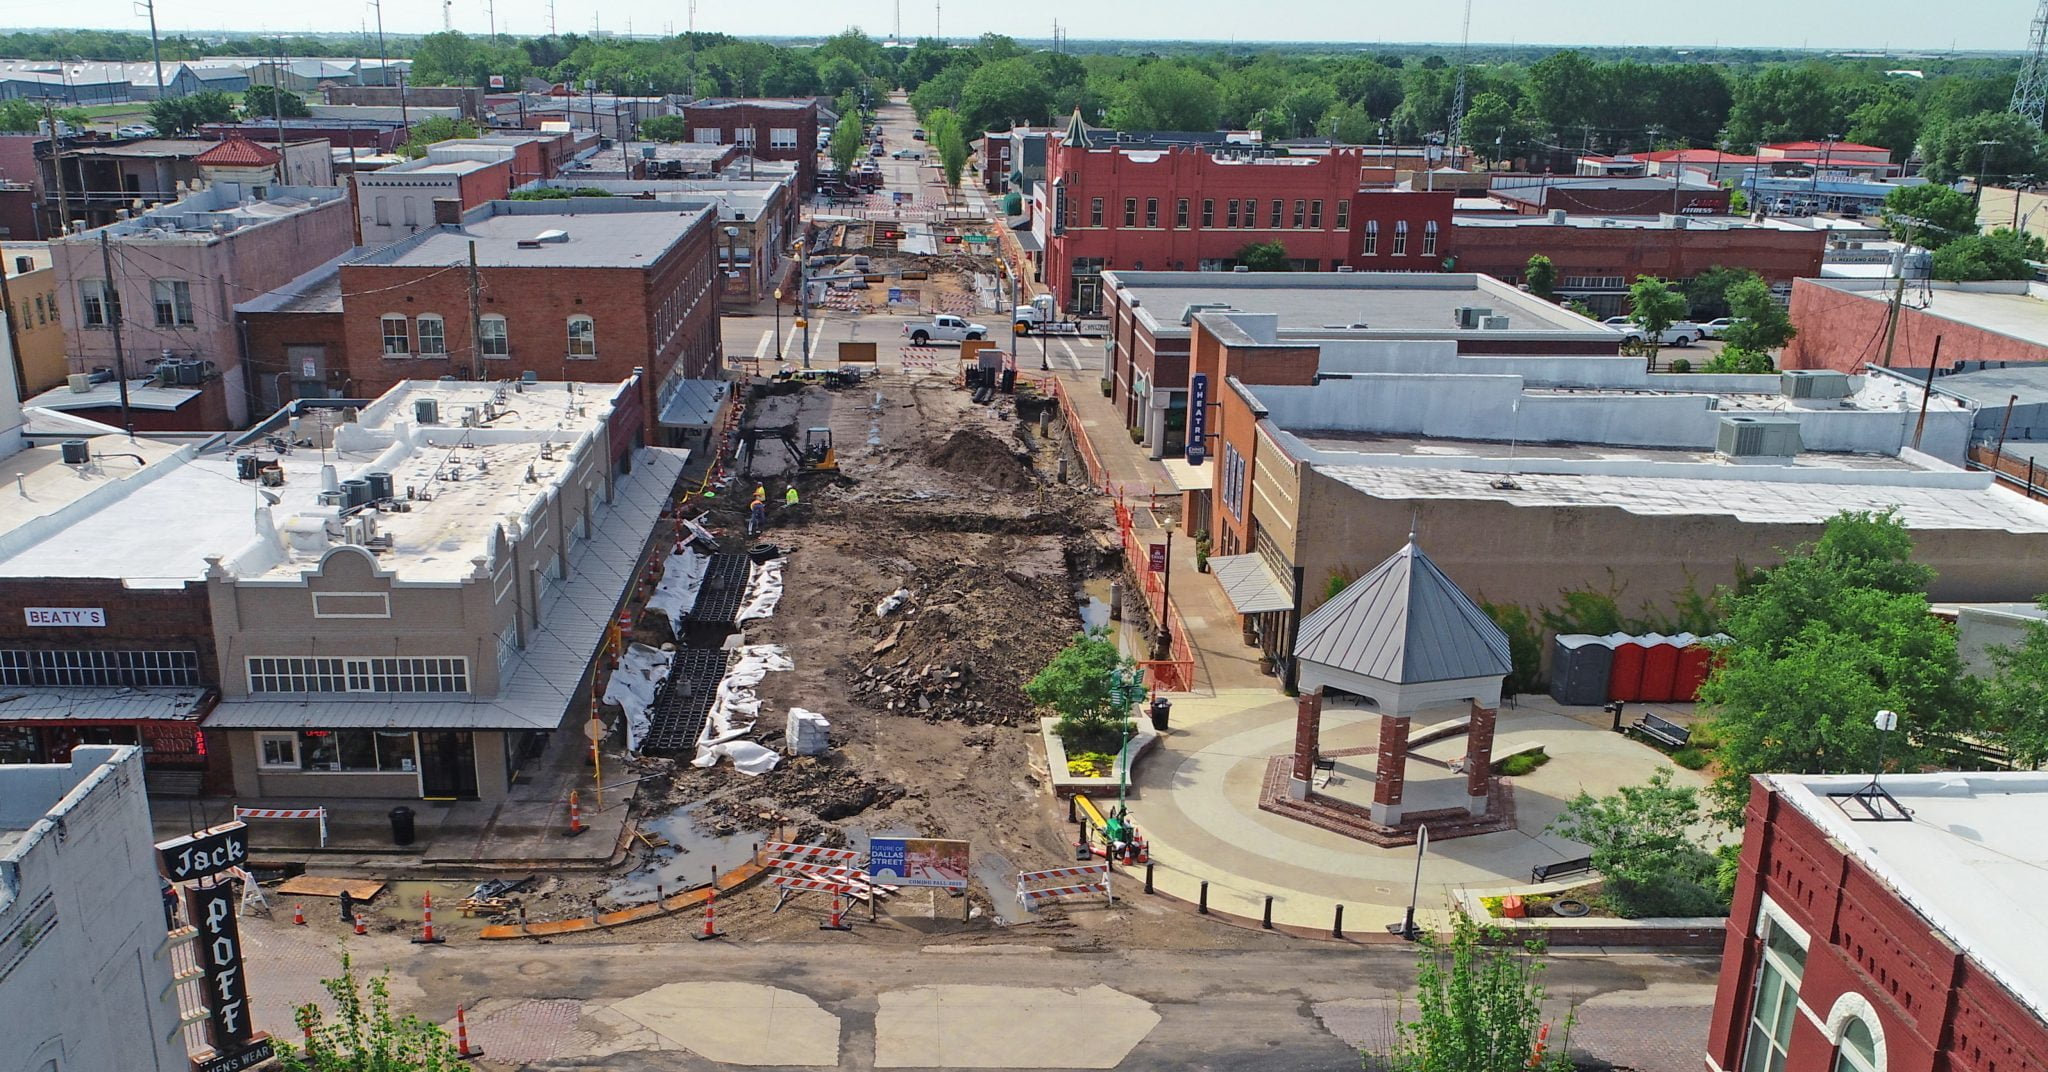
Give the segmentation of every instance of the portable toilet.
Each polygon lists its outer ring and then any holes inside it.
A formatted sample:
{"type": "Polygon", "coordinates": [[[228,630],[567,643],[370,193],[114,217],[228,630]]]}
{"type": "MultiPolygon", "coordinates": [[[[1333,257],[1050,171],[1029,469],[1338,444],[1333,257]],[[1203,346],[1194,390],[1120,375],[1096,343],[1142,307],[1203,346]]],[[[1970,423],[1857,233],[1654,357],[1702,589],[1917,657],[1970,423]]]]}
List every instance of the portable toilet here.
{"type": "Polygon", "coordinates": [[[1641,701],[1645,658],[1645,648],[1640,638],[1617,632],[1606,637],[1613,652],[1608,688],[1608,700],[1631,702],[1641,701]]]}
{"type": "Polygon", "coordinates": [[[1597,706],[1607,699],[1613,656],[1613,651],[1606,637],[1589,634],[1563,634],[1553,638],[1550,683],[1550,696],[1561,704],[1597,706]]]}
{"type": "Polygon", "coordinates": [[[1641,638],[1644,650],[1643,676],[1639,699],[1644,702],[1671,702],[1675,697],[1675,681],[1679,647],[1671,637],[1656,633],[1648,633],[1641,638]]]}
{"type": "Polygon", "coordinates": [[[1730,640],[1724,633],[1708,638],[1694,638],[1693,642],[1680,651],[1674,690],[1675,701],[1688,702],[1697,700],[1699,690],[1711,672],[1718,656],[1717,646],[1730,640]]]}

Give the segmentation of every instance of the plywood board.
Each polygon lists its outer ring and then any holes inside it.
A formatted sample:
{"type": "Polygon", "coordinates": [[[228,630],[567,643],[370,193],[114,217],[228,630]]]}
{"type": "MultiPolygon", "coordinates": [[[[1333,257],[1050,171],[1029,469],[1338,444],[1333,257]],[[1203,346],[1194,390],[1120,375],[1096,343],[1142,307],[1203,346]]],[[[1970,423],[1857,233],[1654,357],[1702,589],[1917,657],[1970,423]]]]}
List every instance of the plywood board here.
{"type": "Polygon", "coordinates": [[[279,893],[288,895],[338,898],[344,890],[356,901],[370,901],[383,890],[385,883],[377,880],[302,875],[286,881],[276,888],[279,893]]]}

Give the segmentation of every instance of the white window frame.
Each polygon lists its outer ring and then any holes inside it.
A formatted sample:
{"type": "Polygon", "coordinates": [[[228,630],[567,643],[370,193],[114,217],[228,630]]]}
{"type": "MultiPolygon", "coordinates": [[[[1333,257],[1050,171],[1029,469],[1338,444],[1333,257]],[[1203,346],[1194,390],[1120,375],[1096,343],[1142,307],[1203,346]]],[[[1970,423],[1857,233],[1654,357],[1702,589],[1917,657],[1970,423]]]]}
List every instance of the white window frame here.
{"type": "Polygon", "coordinates": [[[1396,221],[1392,248],[1390,252],[1391,256],[1403,256],[1407,255],[1408,233],[1409,229],[1407,220],[1396,221]]]}
{"type": "Polygon", "coordinates": [[[1379,220],[1368,220],[1364,222],[1362,256],[1378,256],[1379,220]]]}
{"type": "Polygon", "coordinates": [[[189,284],[186,280],[166,279],[153,279],[151,283],[152,306],[156,327],[190,327],[196,325],[189,284]]]}
{"type": "Polygon", "coordinates": [[[119,312],[118,292],[111,288],[106,279],[87,279],[79,281],[78,290],[81,305],[81,325],[89,329],[108,329],[119,312]]]}
{"type": "Polygon", "coordinates": [[[1427,222],[1424,229],[1422,255],[1427,257],[1436,255],[1438,246],[1439,230],[1437,222],[1432,220],[1427,222]]]}
{"type": "Polygon", "coordinates": [[[1805,954],[1811,954],[1811,939],[1805,930],[1794,923],[1768,897],[1760,900],[1756,930],[1761,952],[1749,1005],[1741,1022],[1742,1048],[1738,1072],[1783,1072],[1787,1064],[1790,1040],[1796,1018],[1803,1012],[1799,992],[1803,982],[1804,964],[1794,964],[1771,946],[1771,931],[1780,931],[1805,954]],[[1760,1024],[1767,981],[1779,987],[1784,992],[1773,994],[1778,1003],[1771,1010],[1776,1013],[1772,1025],[1760,1024]],[[1772,1032],[1780,1022],[1785,1039],[1777,1039],[1772,1032]],[[1761,1050],[1754,1049],[1761,1030],[1763,1046],[1761,1050]]]}
{"type": "Polygon", "coordinates": [[[422,314],[416,318],[417,352],[422,356],[445,356],[447,352],[445,319],[438,314],[422,314]],[[430,336],[433,340],[433,345],[429,345],[430,336]]]}
{"type": "Polygon", "coordinates": [[[1223,447],[1223,489],[1224,504],[1234,518],[1242,520],[1244,513],[1244,496],[1247,467],[1244,456],[1231,444],[1225,443],[1223,447]]]}
{"type": "Polygon", "coordinates": [[[302,770],[298,743],[299,739],[297,731],[289,732],[258,732],[257,737],[257,761],[259,770],[291,771],[298,772],[302,770]],[[290,759],[288,763],[270,761],[268,757],[268,748],[271,743],[282,741],[289,749],[290,759]]]}
{"type": "Polygon", "coordinates": [[[1836,1048],[1833,1069],[1837,1072],[1888,1072],[1888,1056],[1884,1026],[1873,1005],[1865,996],[1853,990],[1845,992],[1838,997],[1827,1018],[1826,1035],[1836,1048]],[[1868,1029],[1873,1045],[1873,1059],[1869,1063],[1843,1049],[1848,1030],[1856,1022],[1860,1022],[1868,1029]]]}
{"type": "Polygon", "coordinates": [[[715,127],[698,127],[691,130],[692,142],[696,144],[722,144],[722,129],[715,127]]]}
{"type": "Polygon", "coordinates": [[[244,663],[250,695],[290,695],[360,693],[383,695],[470,695],[473,682],[465,656],[247,656],[244,663]],[[294,682],[310,684],[326,683],[332,687],[296,689],[274,685],[294,682]],[[446,687],[423,687],[438,684],[446,687]]]}
{"type": "Polygon", "coordinates": [[[569,317],[567,321],[567,358],[593,360],[597,357],[594,318],[585,314],[577,314],[569,317]]]}
{"type": "Polygon", "coordinates": [[[387,358],[408,357],[412,356],[410,329],[408,319],[400,314],[385,314],[380,317],[380,330],[382,355],[387,358]],[[396,334],[392,331],[395,323],[396,334]]]}
{"type": "Polygon", "coordinates": [[[490,359],[507,359],[510,355],[508,322],[503,315],[488,314],[479,318],[479,338],[477,342],[478,351],[482,357],[490,359]]]}
{"type": "Polygon", "coordinates": [[[742,148],[751,150],[756,147],[757,139],[756,129],[750,126],[741,126],[734,129],[734,143],[742,148]]]}
{"type": "Polygon", "coordinates": [[[798,132],[796,128],[770,128],[769,147],[773,149],[796,149],[798,145],[798,132]]]}

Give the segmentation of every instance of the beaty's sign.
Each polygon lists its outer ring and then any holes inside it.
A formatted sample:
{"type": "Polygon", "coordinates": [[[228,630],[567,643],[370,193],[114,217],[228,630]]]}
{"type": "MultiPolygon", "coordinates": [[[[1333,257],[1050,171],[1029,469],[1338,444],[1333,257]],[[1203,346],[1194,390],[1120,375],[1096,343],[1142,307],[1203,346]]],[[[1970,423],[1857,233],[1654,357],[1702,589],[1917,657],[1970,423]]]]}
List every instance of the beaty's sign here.
{"type": "Polygon", "coordinates": [[[104,608],[24,607],[25,625],[32,627],[76,627],[103,628],[107,625],[104,608]]]}
{"type": "Polygon", "coordinates": [[[207,879],[224,873],[231,868],[243,866],[247,859],[248,849],[246,826],[242,821],[235,821],[157,844],[163,872],[173,882],[179,883],[207,879]]]}

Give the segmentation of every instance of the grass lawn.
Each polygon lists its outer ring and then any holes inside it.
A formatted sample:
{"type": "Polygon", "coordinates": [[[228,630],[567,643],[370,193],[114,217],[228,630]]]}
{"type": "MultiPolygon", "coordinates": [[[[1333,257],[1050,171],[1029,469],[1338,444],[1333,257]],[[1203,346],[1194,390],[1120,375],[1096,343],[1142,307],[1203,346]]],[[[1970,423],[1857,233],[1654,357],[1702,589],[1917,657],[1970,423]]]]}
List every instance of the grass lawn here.
{"type": "Polygon", "coordinates": [[[75,109],[65,109],[65,111],[75,111],[90,119],[96,120],[131,117],[147,117],[149,110],[148,102],[130,102],[126,103],[99,105],[75,109]]]}

